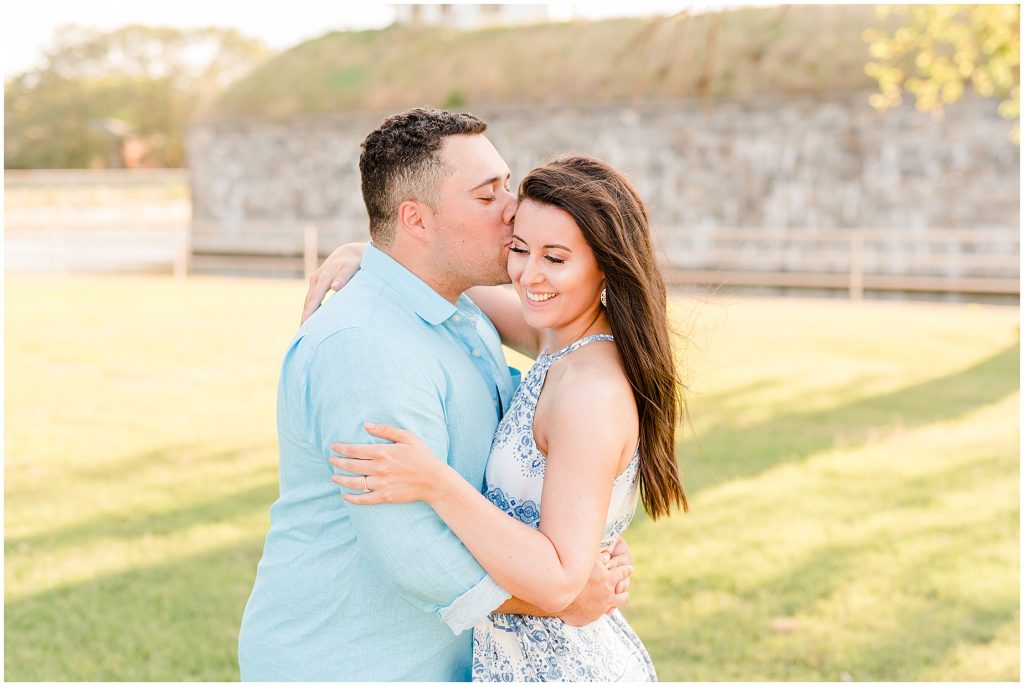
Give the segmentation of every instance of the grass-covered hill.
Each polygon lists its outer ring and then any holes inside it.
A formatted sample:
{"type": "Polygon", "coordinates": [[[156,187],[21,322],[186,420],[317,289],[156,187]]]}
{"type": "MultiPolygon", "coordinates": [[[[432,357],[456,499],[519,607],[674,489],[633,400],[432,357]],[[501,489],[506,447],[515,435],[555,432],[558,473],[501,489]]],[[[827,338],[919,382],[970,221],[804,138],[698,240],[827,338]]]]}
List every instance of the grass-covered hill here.
{"type": "Polygon", "coordinates": [[[531,105],[597,103],[685,97],[734,98],[774,94],[812,94],[865,89],[874,85],[862,70],[869,56],[861,34],[867,27],[880,24],[872,5],[846,6],[786,6],[739,9],[718,14],[555,23],[460,32],[446,29],[397,26],[371,31],[330,33],[287,50],[232,86],[203,116],[209,120],[242,117],[285,119],[291,116],[399,108],[415,103],[458,108],[511,103],[531,105]]]}

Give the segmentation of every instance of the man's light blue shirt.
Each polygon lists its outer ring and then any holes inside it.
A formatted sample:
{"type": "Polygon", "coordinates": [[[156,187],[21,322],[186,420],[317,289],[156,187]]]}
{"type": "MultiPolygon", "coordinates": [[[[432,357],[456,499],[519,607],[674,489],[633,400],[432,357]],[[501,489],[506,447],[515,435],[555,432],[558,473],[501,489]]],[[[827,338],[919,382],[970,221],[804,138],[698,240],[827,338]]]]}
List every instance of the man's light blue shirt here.
{"type": "Polygon", "coordinates": [[[245,610],[239,636],[239,661],[242,680],[366,680],[469,681],[473,625],[510,597],[479,565],[453,533],[425,502],[364,506],[348,505],[331,479],[330,444],[382,442],[363,431],[363,421],[383,422],[412,431],[479,490],[494,430],[515,389],[494,326],[464,294],[453,305],[385,253],[368,244],[357,276],[304,323],[287,351],[281,370],[277,407],[280,467],[280,496],[270,510],[271,523],[252,593],[245,610]]]}

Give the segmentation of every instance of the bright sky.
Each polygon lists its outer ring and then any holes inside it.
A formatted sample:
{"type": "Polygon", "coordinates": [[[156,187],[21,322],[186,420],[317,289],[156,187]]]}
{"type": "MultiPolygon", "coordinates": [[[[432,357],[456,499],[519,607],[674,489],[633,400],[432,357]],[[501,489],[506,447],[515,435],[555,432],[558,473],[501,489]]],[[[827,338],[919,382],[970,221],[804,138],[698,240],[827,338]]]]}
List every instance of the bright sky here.
{"type": "MultiPolygon", "coordinates": [[[[5,78],[34,67],[40,61],[43,49],[49,45],[55,28],[62,24],[72,23],[106,29],[134,23],[183,27],[210,26],[233,27],[248,35],[262,39],[274,49],[283,49],[333,30],[376,28],[387,26],[394,17],[393,4],[319,0],[113,0],[5,0],[0,11],[0,57],[5,78]]],[[[553,20],[568,19],[575,15],[594,18],[676,12],[684,8],[699,9],[718,4],[636,0],[628,2],[549,3],[549,14],[553,20]]]]}

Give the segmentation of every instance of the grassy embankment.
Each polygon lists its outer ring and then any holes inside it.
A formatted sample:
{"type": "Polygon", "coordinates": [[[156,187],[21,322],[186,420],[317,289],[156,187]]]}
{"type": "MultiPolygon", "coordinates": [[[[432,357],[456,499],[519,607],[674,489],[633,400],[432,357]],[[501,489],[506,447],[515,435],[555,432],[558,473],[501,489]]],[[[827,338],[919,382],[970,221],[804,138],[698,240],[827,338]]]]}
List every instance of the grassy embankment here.
{"type": "Polygon", "coordinates": [[[880,25],[872,6],[784,6],[772,8],[745,8],[723,13],[648,19],[627,19],[490,28],[467,32],[394,26],[382,30],[332,33],[301,44],[276,57],[230,87],[204,116],[210,119],[249,117],[274,119],[355,111],[397,111],[415,104],[471,109],[492,105],[577,105],[695,97],[724,98],[845,92],[876,87],[863,71],[869,55],[861,34],[869,26],[880,25]]]}

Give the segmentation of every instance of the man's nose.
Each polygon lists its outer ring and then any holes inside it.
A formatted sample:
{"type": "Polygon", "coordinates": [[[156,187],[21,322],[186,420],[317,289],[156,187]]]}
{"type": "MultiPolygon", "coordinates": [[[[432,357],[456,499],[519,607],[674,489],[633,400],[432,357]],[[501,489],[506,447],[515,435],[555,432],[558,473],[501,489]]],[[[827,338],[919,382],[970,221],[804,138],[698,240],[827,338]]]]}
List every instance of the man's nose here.
{"type": "Polygon", "coordinates": [[[511,224],[515,216],[517,209],[517,205],[518,205],[516,196],[509,192],[505,191],[508,195],[508,202],[507,202],[503,212],[502,219],[505,224],[511,224]]]}

